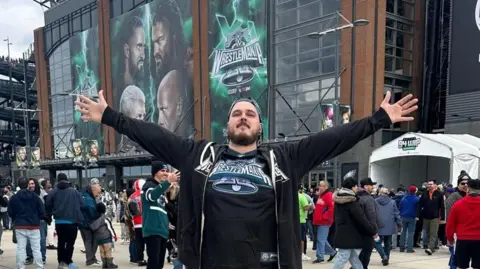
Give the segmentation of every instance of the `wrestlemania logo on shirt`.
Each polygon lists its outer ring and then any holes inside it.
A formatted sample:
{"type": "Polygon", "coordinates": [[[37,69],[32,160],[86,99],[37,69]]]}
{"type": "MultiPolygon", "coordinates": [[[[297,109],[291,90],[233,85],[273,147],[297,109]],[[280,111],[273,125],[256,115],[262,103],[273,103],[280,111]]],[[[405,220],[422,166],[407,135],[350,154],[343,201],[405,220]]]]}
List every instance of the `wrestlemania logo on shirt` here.
{"type": "Polygon", "coordinates": [[[264,164],[259,163],[254,159],[241,159],[239,160],[220,160],[215,166],[212,171],[209,179],[212,183],[212,188],[217,191],[227,193],[241,195],[258,193],[259,187],[265,187],[272,188],[271,178],[263,171],[264,164]]]}

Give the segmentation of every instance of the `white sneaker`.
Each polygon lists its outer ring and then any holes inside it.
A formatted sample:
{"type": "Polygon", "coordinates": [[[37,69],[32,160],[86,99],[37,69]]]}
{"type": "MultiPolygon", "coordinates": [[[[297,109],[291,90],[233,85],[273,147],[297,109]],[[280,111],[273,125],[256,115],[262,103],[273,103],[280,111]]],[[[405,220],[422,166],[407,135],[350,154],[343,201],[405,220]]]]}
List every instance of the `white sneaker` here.
{"type": "Polygon", "coordinates": [[[304,254],[302,254],[302,261],[310,261],[311,259],[311,258],[304,254]]]}
{"type": "Polygon", "coordinates": [[[88,266],[89,267],[102,267],[102,262],[100,261],[98,261],[88,266]]]}

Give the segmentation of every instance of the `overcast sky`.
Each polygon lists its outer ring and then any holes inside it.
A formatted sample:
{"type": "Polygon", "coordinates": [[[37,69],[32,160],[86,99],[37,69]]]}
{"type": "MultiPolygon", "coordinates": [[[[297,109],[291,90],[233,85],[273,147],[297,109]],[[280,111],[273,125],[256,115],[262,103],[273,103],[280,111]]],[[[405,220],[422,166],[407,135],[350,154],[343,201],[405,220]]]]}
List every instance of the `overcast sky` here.
{"type": "Polygon", "coordinates": [[[34,29],[44,26],[43,8],[39,4],[32,0],[0,0],[0,55],[7,56],[7,42],[2,41],[8,37],[10,38],[10,43],[14,43],[9,47],[13,58],[17,58],[22,57],[22,53],[26,51],[34,39],[33,32],[34,29]]]}

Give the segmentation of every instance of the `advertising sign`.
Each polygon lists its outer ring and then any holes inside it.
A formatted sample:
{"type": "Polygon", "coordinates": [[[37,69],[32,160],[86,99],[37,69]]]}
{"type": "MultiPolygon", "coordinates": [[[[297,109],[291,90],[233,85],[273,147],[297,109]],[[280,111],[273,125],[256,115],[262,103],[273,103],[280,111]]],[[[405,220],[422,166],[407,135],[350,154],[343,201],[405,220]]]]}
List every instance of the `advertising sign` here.
{"type": "MultiPolygon", "coordinates": [[[[131,117],[156,123],[182,136],[191,138],[195,135],[193,109],[194,104],[192,79],[193,71],[191,0],[156,0],[115,18],[111,19],[111,44],[113,95],[115,109],[131,117]]],[[[127,152],[142,149],[126,137],[117,134],[116,141],[116,148],[118,152],[127,152]]]]}
{"type": "Polygon", "coordinates": [[[40,155],[41,157],[40,147],[31,147],[30,164],[33,168],[39,168],[40,166],[40,155]]]}
{"type": "Polygon", "coordinates": [[[402,150],[403,151],[414,151],[420,145],[421,141],[421,139],[417,137],[406,137],[401,140],[398,141],[398,148],[402,150]]]}
{"type": "Polygon", "coordinates": [[[16,165],[18,169],[25,169],[28,165],[27,152],[27,148],[25,147],[16,146],[16,165]]]}
{"type": "Polygon", "coordinates": [[[78,166],[82,166],[83,164],[83,153],[82,140],[80,139],[74,139],[76,140],[72,140],[72,148],[73,160],[74,164],[78,166]]]}
{"type": "Polygon", "coordinates": [[[452,9],[452,14],[449,16],[452,18],[451,33],[450,74],[450,79],[449,94],[465,93],[480,90],[480,60],[480,3],[476,0],[451,1],[452,9]]]}
{"type": "MultiPolygon", "coordinates": [[[[98,27],[94,27],[76,34],[70,38],[69,42],[70,48],[71,65],[72,85],[72,94],[81,94],[97,100],[98,92],[100,89],[99,62],[99,48],[98,27]]],[[[99,124],[92,122],[85,122],[81,120],[81,113],[76,110],[76,106],[74,108],[75,138],[90,137],[103,142],[103,136],[102,132],[103,128],[98,128],[99,124]]],[[[78,100],[78,97],[74,96],[72,98],[78,100]]]]}
{"type": "Polygon", "coordinates": [[[266,8],[269,1],[259,1],[237,0],[228,1],[215,0],[210,1],[209,44],[211,46],[209,59],[210,69],[210,97],[211,137],[213,141],[220,143],[226,142],[227,136],[226,124],[228,116],[228,112],[232,102],[240,97],[250,97],[258,102],[261,112],[263,128],[263,139],[268,137],[268,115],[267,106],[268,102],[267,53],[267,19],[266,8]]]}
{"type": "Polygon", "coordinates": [[[89,165],[92,166],[96,166],[98,162],[99,152],[99,148],[98,141],[96,140],[89,140],[87,143],[85,150],[86,156],[86,160],[87,160],[89,165]]]}

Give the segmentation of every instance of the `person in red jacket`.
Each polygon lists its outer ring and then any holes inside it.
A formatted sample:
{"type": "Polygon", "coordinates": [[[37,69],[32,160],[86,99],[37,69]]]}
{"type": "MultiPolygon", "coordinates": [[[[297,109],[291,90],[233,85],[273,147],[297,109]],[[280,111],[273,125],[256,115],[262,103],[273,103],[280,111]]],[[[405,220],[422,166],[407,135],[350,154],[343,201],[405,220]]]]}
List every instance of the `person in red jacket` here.
{"type": "Polygon", "coordinates": [[[138,266],[146,266],[147,263],[144,258],[145,242],[143,237],[142,228],[142,209],[141,194],[142,188],[145,182],[144,178],[134,181],[134,192],[128,199],[128,210],[130,211],[130,215],[132,216],[135,233],[136,253],[136,259],[138,266]]]}
{"type": "Polygon", "coordinates": [[[480,179],[470,179],[468,182],[467,196],[455,203],[451,209],[447,220],[446,229],[446,234],[448,242],[451,245],[455,244],[455,263],[459,269],[472,268],[476,269],[480,268],[480,257],[479,253],[480,245],[480,179]],[[454,236],[454,235],[456,235],[456,244],[454,236]]]}
{"type": "Polygon", "coordinates": [[[324,263],[324,255],[326,254],[330,255],[328,262],[330,262],[334,258],[337,253],[331,246],[328,241],[328,236],[330,227],[333,223],[334,211],[334,202],[332,197],[332,193],[329,189],[329,185],[327,181],[320,181],[318,189],[319,189],[319,195],[316,203],[314,212],[313,217],[313,223],[316,227],[317,231],[317,237],[316,260],[313,261],[313,263],[324,263]]]}

